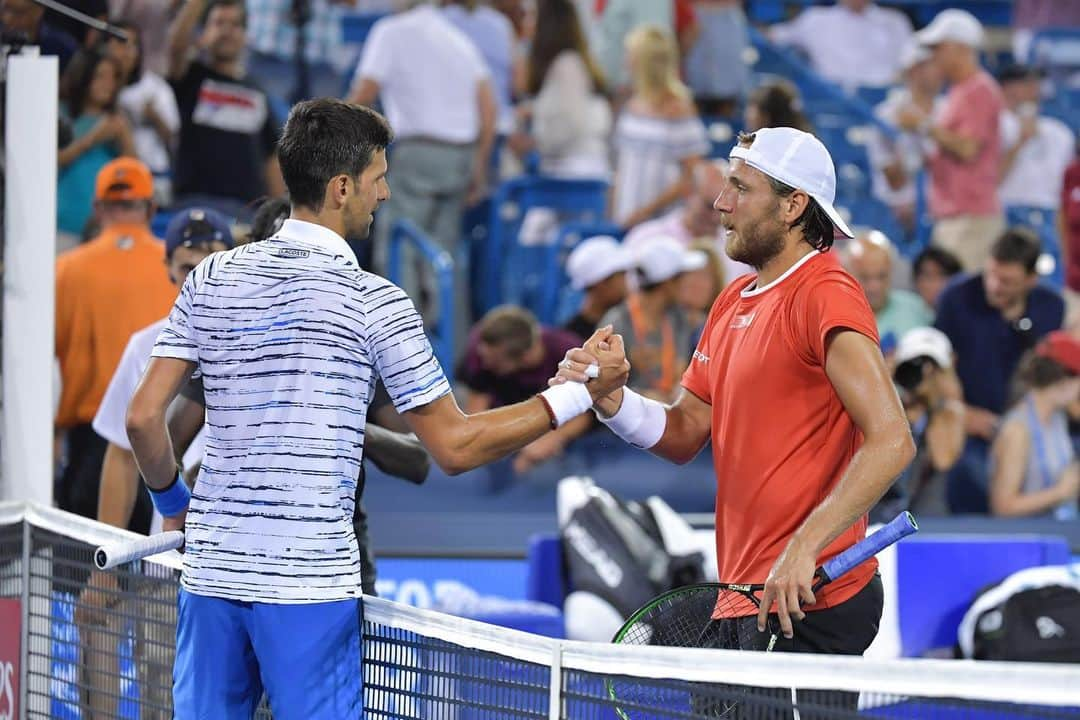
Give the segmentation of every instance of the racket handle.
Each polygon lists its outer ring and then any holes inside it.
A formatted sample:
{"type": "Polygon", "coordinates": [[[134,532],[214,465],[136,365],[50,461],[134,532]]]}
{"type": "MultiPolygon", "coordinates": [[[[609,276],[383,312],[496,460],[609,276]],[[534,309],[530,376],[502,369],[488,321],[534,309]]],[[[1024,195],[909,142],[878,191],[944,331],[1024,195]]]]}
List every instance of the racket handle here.
{"type": "Polygon", "coordinates": [[[101,570],[110,569],[132,561],[181,547],[184,542],[184,533],[180,531],[170,531],[149,536],[138,540],[114,543],[98,547],[95,551],[93,559],[96,567],[101,570]]]}
{"type": "Polygon", "coordinates": [[[872,557],[882,550],[903,538],[916,532],[918,527],[914,517],[906,511],[901,513],[892,521],[862,541],[844,551],[823,564],[819,573],[820,579],[817,586],[822,586],[840,577],[872,557]]]}

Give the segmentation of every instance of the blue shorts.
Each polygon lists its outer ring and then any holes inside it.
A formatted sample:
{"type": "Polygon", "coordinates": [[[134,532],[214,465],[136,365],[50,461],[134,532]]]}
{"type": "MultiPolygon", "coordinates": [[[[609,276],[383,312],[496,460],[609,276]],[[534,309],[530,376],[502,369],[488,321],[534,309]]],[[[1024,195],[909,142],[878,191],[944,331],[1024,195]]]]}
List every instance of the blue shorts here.
{"type": "Polygon", "coordinates": [[[265,689],[275,720],[339,720],[362,717],[362,687],[360,642],[359,599],[313,604],[277,604],[239,601],[196,595],[180,589],[174,678],[174,720],[250,720],[265,689]]]}

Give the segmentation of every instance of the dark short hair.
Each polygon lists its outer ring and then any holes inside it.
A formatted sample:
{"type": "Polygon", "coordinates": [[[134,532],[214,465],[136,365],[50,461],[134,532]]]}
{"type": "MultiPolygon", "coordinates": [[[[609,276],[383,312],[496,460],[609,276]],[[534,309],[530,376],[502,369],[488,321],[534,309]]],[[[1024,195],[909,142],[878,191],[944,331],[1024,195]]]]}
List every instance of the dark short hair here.
{"type": "Polygon", "coordinates": [[[377,152],[386,148],[392,140],[392,132],[386,118],[369,108],[330,98],[321,98],[297,103],[291,110],[278,143],[278,161],[293,205],[318,211],[322,207],[327,185],[332,178],[344,174],[356,179],[370,163],[377,152]]]}
{"type": "Polygon", "coordinates": [[[247,9],[244,0],[210,0],[203,15],[202,20],[203,26],[207,22],[212,11],[218,8],[224,8],[235,7],[240,9],[242,13],[242,23],[246,28],[247,22],[247,9]]]}
{"type": "Polygon", "coordinates": [[[511,305],[503,305],[492,309],[479,322],[479,340],[486,345],[499,348],[512,359],[518,359],[533,346],[539,336],[540,331],[539,324],[535,316],[525,308],[511,305]]]}
{"type": "MultiPolygon", "coordinates": [[[[826,252],[833,246],[835,235],[835,227],[831,219],[817,201],[808,194],[808,204],[801,215],[792,223],[791,227],[802,227],[804,239],[815,249],[821,252],[826,252]]],[[[785,198],[796,192],[796,188],[763,173],[767,179],[771,188],[778,198],[785,198]]],[[[742,147],[750,147],[756,137],[755,133],[740,132],[738,136],[738,144],[742,147]]]]}
{"type": "Polygon", "coordinates": [[[252,218],[247,242],[258,242],[269,238],[279,230],[284,220],[290,216],[290,201],[283,197],[272,197],[262,201],[252,218]]]}
{"type": "Polygon", "coordinates": [[[917,277],[927,263],[933,263],[939,266],[948,278],[963,271],[962,265],[956,256],[950,252],[942,248],[934,246],[929,246],[919,253],[912,265],[913,276],[917,277]]]}
{"type": "Polygon", "coordinates": [[[1005,264],[1009,263],[1021,265],[1029,275],[1035,273],[1038,259],[1042,252],[1041,243],[1035,232],[1023,227],[1015,226],[1005,230],[1000,237],[996,240],[991,249],[991,257],[998,262],[1005,264]]]}

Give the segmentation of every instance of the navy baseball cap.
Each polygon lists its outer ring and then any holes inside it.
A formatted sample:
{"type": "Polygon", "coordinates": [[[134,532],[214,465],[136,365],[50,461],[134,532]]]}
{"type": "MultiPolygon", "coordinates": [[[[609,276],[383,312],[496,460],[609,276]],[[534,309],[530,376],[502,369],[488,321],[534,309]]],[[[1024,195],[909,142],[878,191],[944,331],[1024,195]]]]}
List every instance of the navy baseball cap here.
{"type": "Polygon", "coordinates": [[[223,243],[227,249],[232,248],[234,244],[230,223],[224,215],[214,209],[197,207],[183,210],[170,220],[165,233],[165,242],[166,256],[170,257],[178,247],[192,247],[219,242],[223,243]]]}

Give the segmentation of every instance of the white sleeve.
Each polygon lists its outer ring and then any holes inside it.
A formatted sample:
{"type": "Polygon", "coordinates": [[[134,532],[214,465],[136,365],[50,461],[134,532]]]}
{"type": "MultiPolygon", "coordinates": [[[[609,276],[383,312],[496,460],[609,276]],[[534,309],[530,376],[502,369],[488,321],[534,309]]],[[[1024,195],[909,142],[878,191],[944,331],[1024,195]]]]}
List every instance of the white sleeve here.
{"type": "Polygon", "coordinates": [[[363,44],[361,57],[355,75],[355,80],[366,77],[375,81],[381,85],[385,85],[391,75],[394,60],[393,55],[394,41],[386,39],[386,25],[384,20],[375,23],[363,44]]]}
{"type": "Polygon", "coordinates": [[[396,409],[400,413],[428,404],[450,392],[451,388],[427,338],[421,317],[404,291],[389,283],[371,292],[367,311],[366,344],[376,369],[396,409]]]}
{"type": "Polygon", "coordinates": [[[592,82],[584,63],[578,54],[567,52],[557,57],[550,66],[533,106],[533,131],[540,155],[554,155],[572,148],[574,143],[584,132],[586,121],[586,113],[592,98],[592,82]]]}
{"type": "Polygon", "coordinates": [[[112,377],[92,424],[94,431],[109,442],[125,450],[131,451],[126,429],[126,412],[132,396],[148,361],[148,357],[139,357],[137,344],[129,340],[118,366],[112,377]]]}
{"type": "Polygon", "coordinates": [[[194,362],[198,361],[197,348],[192,320],[195,307],[196,281],[205,271],[208,262],[211,258],[207,258],[188,275],[165,325],[157,339],[151,355],[155,357],[174,358],[194,362]]]}
{"type": "Polygon", "coordinates": [[[798,16],[785,23],[778,23],[769,28],[767,34],[768,38],[777,44],[785,46],[792,46],[805,49],[809,40],[807,36],[813,19],[811,9],[807,8],[800,12],[798,16]]]}

